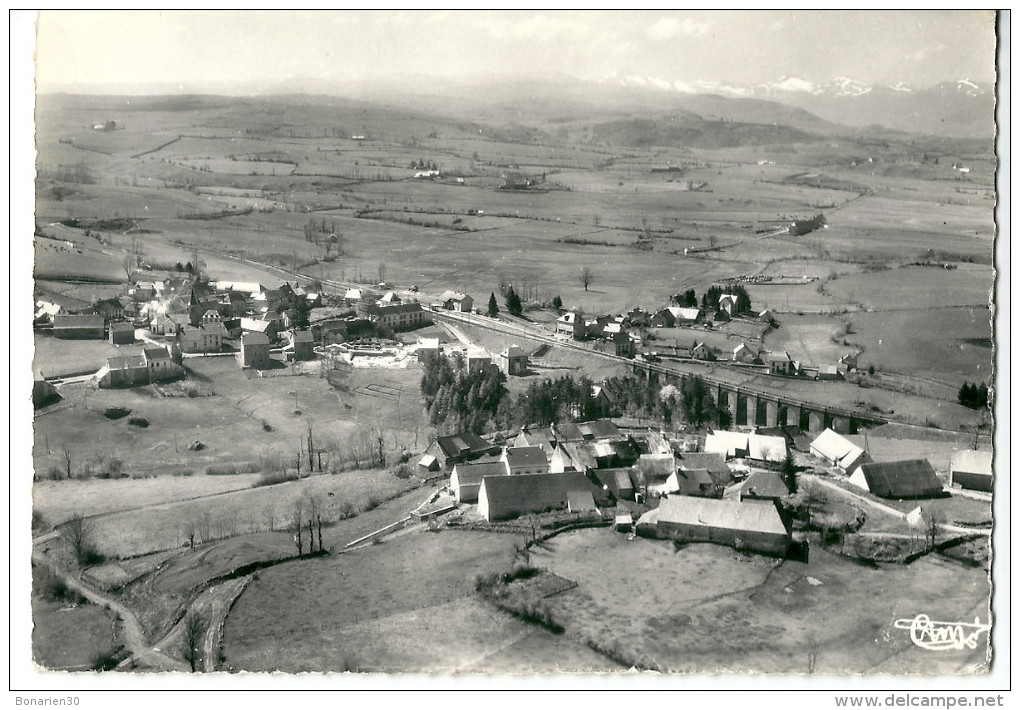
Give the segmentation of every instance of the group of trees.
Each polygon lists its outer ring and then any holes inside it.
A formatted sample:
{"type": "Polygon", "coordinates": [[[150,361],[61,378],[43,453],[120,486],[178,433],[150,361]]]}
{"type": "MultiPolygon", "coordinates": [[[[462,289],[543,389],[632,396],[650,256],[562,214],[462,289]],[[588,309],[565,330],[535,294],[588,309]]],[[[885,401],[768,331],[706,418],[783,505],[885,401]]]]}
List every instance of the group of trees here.
{"type": "Polygon", "coordinates": [[[748,315],[753,313],[750,297],[745,287],[739,284],[724,286],[712,285],[702,297],[702,307],[706,315],[718,313],[719,309],[719,298],[725,294],[735,295],[737,300],[734,313],[742,315],[748,315]]]}
{"type": "Polygon", "coordinates": [[[689,289],[681,294],[677,294],[672,298],[676,306],[684,308],[696,308],[698,304],[697,298],[694,289],[689,289]]]}
{"type": "Polygon", "coordinates": [[[421,391],[424,398],[429,423],[439,429],[452,432],[469,431],[479,434],[491,428],[501,404],[508,393],[505,384],[505,375],[496,368],[490,367],[469,374],[464,365],[451,358],[440,356],[426,363],[421,382],[421,391]]]}
{"type": "Polygon", "coordinates": [[[336,222],[332,220],[328,221],[324,218],[317,220],[312,217],[303,229],[305,240],[324,248],[327,260],[334,249],[339,254],[343,254],[343,236],[336,231],[336,222]]]}
{"type": "Polygon", "coordinates": [[[728,426],[732,414],[725,409],[720,409],[709,388],[700,377],[686,377],[680,386],[669,384],[663,386],[632,375],[612,378],[605,383],[605,387],[613,396],[619,408],[631,417],[661,420],[664,424],[685,423],[696,427],[711,426],[728,426]]]}
{"type": "Polygon", "coordinates": [[[962,405],[972,409],[982,409],[988,407],[988,388],[986,384],[982,383],[980,384],[965,382],[961,387],[958,394],[958,402],[962,405]]]}
{"type": "Polygon", "coordinates": [[[591,420],[596,417],[596,404],[592,396],[592,380],[582,375],[576,380],[570,374],[555,379],[545,380],[530,383],[526,391],[519,395],[509,412],[510,425],[533,424],[543,425],[562,422],[591,420]]]}
{"type": "Polygon", "coordinates": [[[505,298],[505,302],[508,312],[512,315],[519,317],[523,314],[523,306],[521,300],[511,284],[505,298]]]}
{"type": "Polygon", "coordinates": [[[438,164],[431,160],[427,161],[420,159],[416,162],[411,160],[410,167],[411,169],[424,170],[433,170],[437,171],[441,169],[438,164]]]}

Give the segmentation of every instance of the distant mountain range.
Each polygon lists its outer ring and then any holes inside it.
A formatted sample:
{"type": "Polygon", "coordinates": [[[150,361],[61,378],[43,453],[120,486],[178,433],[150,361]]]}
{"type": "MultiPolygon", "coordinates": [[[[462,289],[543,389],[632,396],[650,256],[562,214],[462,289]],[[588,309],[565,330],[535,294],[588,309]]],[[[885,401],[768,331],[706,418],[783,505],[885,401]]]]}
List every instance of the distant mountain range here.
{"type": "Polygon", "coordinates": [[[794,77],[783,77],[774,82],[754,85],[740,85],[706,81],[682,82],[632,74],[620,74],[598,80],[599,85],[654,90],[687,96],[713,95],[727,98],[762,99],[800,108],[828,121],[854,127],[882,126],[901,131],[960,137],[991,137],[994,133],[995,94],[993,85],[964,79],[923,88],[904,83],[892,84],[868,84],[844,76],[825,83],[817,83],[794,77]]]}

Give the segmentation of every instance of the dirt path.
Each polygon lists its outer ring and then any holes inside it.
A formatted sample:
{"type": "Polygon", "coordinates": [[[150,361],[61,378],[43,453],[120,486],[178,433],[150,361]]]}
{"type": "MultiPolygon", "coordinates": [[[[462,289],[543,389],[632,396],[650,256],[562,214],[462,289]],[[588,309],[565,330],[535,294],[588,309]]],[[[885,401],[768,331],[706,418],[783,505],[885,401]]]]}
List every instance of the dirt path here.
{"type": "MultiPolygon", "coordinates": [[[[830,490],[836,491],[859,502],[905,521],[908,514],[890,506],[847,490],[835,484],[820,477],[808,475],[807,479],[816,482],[830,490]]],[[[973,534],[982,534],[991,535],[993,531],[989,528],[970,528],[944,523],[940,527],[943,531],[956,534],[968,535],[973,534]]]]}
{"type": "MultiPolygon", "coordinates": [[[[179,622],[162,638],[154,646],[159,649],[180,648],[184,645],[185,621],[187,614],[198,614],[203,622],[199,667],[201,672],[216,672],[218,663],[220,641],[226,617],[236,598],[241,594],[254,576],[248,575],[243,577],[218,584],[202,592],[179,622]]],[[[185,663],[186,670],[190,670],[185,663]]]]}
{"type": "Polygon", "coordinates": [[[134,663],[146,669],[162,671],[189,671],[187,664],[180,660],[171,657],[160,651],[158,647],[152,647],[147,644],[141,626],[133,612],[121,603],[83,583],[73,575],[67,573],[49,561],[42,552],[33,550],[32,559],[37,565],[45,567],[60,578],[69,587],[88,599],[92,603],[109,608],[118,615],[121,623],[122,639],[125,647],[131,655],[117,667],[122,669],[134,663]]]}

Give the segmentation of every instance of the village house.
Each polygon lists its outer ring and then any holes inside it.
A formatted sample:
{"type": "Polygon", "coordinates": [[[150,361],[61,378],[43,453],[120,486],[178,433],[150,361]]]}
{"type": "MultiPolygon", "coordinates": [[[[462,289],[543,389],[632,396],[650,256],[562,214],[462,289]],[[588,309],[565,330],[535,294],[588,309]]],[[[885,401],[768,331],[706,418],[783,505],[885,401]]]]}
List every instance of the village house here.
{"type": "Polygon", "coordinates": [[[601,417],[607,417],[611,416],[615,407],[615,399],[603,385],[592,385],[591,390],[593,405],[593,409],[596,416],[601,417]]]}
{"type": "Polygon", "coordinates": [[[656,312],[650,319],[650,325],[653,327],[674,327],[693,324],[701,320],[702,312],[700,308],[691,308],[674,306],[670,306],[656,312]]]}
{"type": "Polygon", "coordinates": [[[958,485],[964,489],[987,492],[993,492],[993,456],[991,452],[963,450],[953,453],[950,464],[950,486],[958,485]]]}
{"type": "Polygon", "coordinates": [[[369,310],[370,320],[378,325],[398,331],[416,328],[431,320],[418,302],[401,303],[400,301],[387,305],[374,305],[369,310]]]}
{"type": "Polygon", "coordinates": [[[556,473],[575,471],[582,472],[598,469],[598,461],[590,444],[582,442],[566,442],[556,444],[549,457],[549,472],[556,473]]]}
{"type": "Polygon", "coordinates": [[[499,354],[499,367],[502,372],[509,376],[522,376],[527,374],[528,370],[528,355],[523,349],[516,345],[512,345],[499,354]]]}
{"type": "Polygon", "coordinates": [[[733,361],[747,364],[753,364],[759,362],[759,355],[757,351],[743,342],[734,347],[732,359],[733,361]]]}
{"type": "Polygon", "coordinates": [[[732,316],[737,310],[738,297],[733,294],[722,294],[719,298],[718,309],[725,312],[727,315],[732,316]]]}
{"type": "Polygon", "coordinates": [[[677,470],[670,474],[664,483],[647,487],[649,492],[660,497],[667,497],[671,495],[676,495],[702,497],[718,497],[719,492],[711,476],[703,469],[686,469],[684,470],[677,470]]]}
{"type": "Polygon", "coordinates": [[[609,491],[616,499],[633,501],[635,496],[634,469],[630,467],[621,468],[599,469],[592,472],[605,489],[609,491]]]}
{"type": "Polygon", "coordinates": [[[202,325],[207,325],[215,323],[222,323],[223,317],[221,313],[216,309],[209,309],[202,315],[201,322],[202,325]]]}
{"type": "Polygon", "coordinates": [[[483,478],[478,499],[478,513],[488,521],[507,519],[524,515],[567,509],[569,492],[589,492],[595,505],[608,505],[609,499],[604,490],[595,485],[581,472],[520,475],[514,476],[488,476],[483,478]]]}
{"type": "Polygon", "coordinates": [[[95,302],[92,307],[96,314],[101,315],[106,323],[124,318],[124,310],[123,305],[118,298],[106,298],[95,302]]]}
{"type": "Polygon", "coordinates": [[[522,174],[518,172],[506,172],[501,175],[501,179],[499,189],[506,190],[522,190],[526,189],[532,185],[532,180],[526,177],[522,174]]]}
{"type": "Polygon", "coordinates": [[[657,508],[643,515],[638,522],[639,530],[651,530],[660,538],[691,543],[704,542],[723,545],[739,550],[780,557],[786,557],[792,541],[792,528],[789,520],[774,501],[754,500],[738,501],[684,496],[676,496],[663,499],[657,508]]]}
{"type": "Polygon", "coordinates": [[[484,478],[492,476],[504,476],[509,475],[504,461],[491,461],[476,463],[459,463],[454,466],[450,479],[450,486],[458,503],[478,503],[478,495],[484,478]]]}
{"type": "Polygon", "coordinates": [[[109,329],[109,341],[113,344],[118,345],[135,343],[135,331],[134,327],[131,323],[119,322],[117,323],[111,323],[109,329]]]}
{"type": "Polygon", "coordinates": [[[841,472],[848,474],[853,471],[862,463],[870,461],[863,449],[829,428],[827,428],[811,442],[809,449],[810,454],[825,461],[828,465],[838,467],[841,472]]]}
{"type": "Polygon", "coordinates": [[[745,499],[768,500],[780,500],[790,495],[790,491],[777,473],[773,471],[755,471],[744,480],[727,487],[723,494],[723,498],[740,501],[745,499]]]}
{"type": "Polygon", "coordinates": [[[911,460],[879,463],[862,463],[849,478],[850,483],[879,497],[893,499],[914,499],[939,497],[944,494],[943,487],[930,464],[926,459],[911,460]]]}
{"type": "Polygon", "coordinates": [[[690,352],[690,356],[692,359],[706,361],[715,359],[711,349],[702,341],[696,341],[691,347],[690,352]]]}
{"type": "Polygon", "coordinates": [[[463,293],[451,291],[448,290],[441,295],[440,299],[443,309],[458,312],[470,313],[473,308],[473,298],[463,293]]]}
{"type": "Polygon", "coordinates": [[[388,306],[389,305],[395,305],[401,303],[402,301],[398,294],[392,291],[387,291],[377,302],[378,305],[388,306]]]}
{"type": "Polygon", "coordinates": [[[177,335],[177,341],[182,353],[209,353],[221,351],[226,330],[221,322],[215,322],[207,325],[193,326],[185,326],[180,329],[177,335]]]}
{"type": "Polygon", "coordinates": [[[417,358],[418,362],[424,365],[439,357],[442,352],[440,345],[439,338],[423,338],[419,337],[417,340],[417,358]]]}
{"type": "Polygon", "coordinates": [[[770,352],[763,357],[764,362],[768,367],[769,374],[776,375],[792,376],[796,375],[799,369],[798,365],[785,350],[780,352],[770,352]]]}
{"type": "Polygon", "coordinates": [[[538,446],[533,447],[510,447],[504,448],[500,459],[505,465],[509,475],[546,474],[551,470],[544,450],[538,446]]]}
{"type": "Polygon", "coordinates": [[[291,353],[294,360],[305,361],[315,359],[314,344],[314,339],[312,333],[307,330],[292,330],[288,332],[288,338],[289,342],[285,349],[291,353]]]}
{"type": "Polygon", "coordinates": [[[271,342],[277,340],[278,332],[276,326],[273,321],[259,318],[251,318],[245,317],[241,319],[241,325],[242,335],[246,333],[257,333],[264,336],[271,342]]]}
{"type": "Polygon", "coordinates": [[[157,314],[151,319],[149,329],[151,334],[166,336],[176,336],[182,326],[171,316],[164,314],[157,314]]]}
{"type": "Polygon", "coordinates": [[[608,339],[611,345],[611,352],[618,357],[633,358],[637,349],[637,344],[630,334],[622,330],[618,330],[610,335],[608,339]]]}
{"type": "Polygon", "coordinates": [[[102,315],[94,314],[66,315],[58,314],[53,316],[53,337],[65,339],[105,339],[105,323],[102,315]]]}
{"type": "Polygon", "coordinates": [[[771,309],[765,309],[758,313],[758,320],[765,323],[774,324],[775,322],[775,318],[773,313],[771,309]]]}
{"type": "Polygon", "coordinates": [[[483,348],[477,347],[468,347],[466,351],[466,362],[468,373],[471,374],[484,371],[495,366],[492,361],[492,358],[489,352],[483,348]]]}
{"type": "Polygon", "coordinates": [[[680,455],[678,465],[680,470],[706,470],[711,477],[717,489],[721,490],[732,483],[733,476],[731,471],[725,462],[724,457],[716,453],[694,452],[685,452],[680,455]]]}
{"type": "Polygon", "coordinates": [[[183,368],[174,363],[169,350],[165,347],[150,346],[143,348],[142,352],[130,355],[109,358],[106,365],[96,373],[99,388],[130,387],[175,379],[183,374],[183,368]]]}
{"type": "Polygon", "coordinates": [[[748,437],[746,433],[721,430],[707,433],[703,452],[717,454],[726,459],[747,457],[748,453],[748,437]]]}
{"type": "Polygon", "coordinates": [[[249,330],[242,332],[240,340],[240,349],[237,355],[238,360],[242,368],[248,368],[263,369],[270,364],[270,341],[268,336],[263,332],[249,330]]]}
{"type": "Polygon", "coordinates": [[[501,447],[490,443],[476,434],[469,432],[464,432],[454,435],[437,437],[427,449],[425,453],[435,457],[444,471],[456,464],[477,460],[485,456],[498,457],[501,453],[501,447]]]}
{"type": "Polygon", "coordinates": [[[585,328],[583,318],[580,314],[574,311],[568,311],[559,317],[556,322],[556,331],[557,335],[568,337],[572,339],[583,339],[585,332],[585,328]]]}
{"type": "Polygon", "coordinates": [[[552,456],[553,452],[557,445],[555,435],[550,427],[535,427],[526,425],[521,427],[521,431],[517,435],[511,442],[511,447],[541,447],[547,458],[552,456]]]}

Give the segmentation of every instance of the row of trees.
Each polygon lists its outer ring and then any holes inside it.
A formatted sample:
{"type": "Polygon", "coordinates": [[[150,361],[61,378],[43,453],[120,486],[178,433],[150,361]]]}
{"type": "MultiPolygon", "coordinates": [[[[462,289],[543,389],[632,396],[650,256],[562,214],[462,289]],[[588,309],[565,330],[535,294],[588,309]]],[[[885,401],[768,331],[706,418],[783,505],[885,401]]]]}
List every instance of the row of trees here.
{"type": "Polygon", "coordinates": [[[961,387],[958,394],[958,402],[962,405],[972,409],[982,409],[988,407],[988,387],[983,383],[980,384],[965,382],[961,387]]]}
{"type": "Polygon", "coordinates": [[[680,387],[672,384],[662,386],[634,376],[624,376],[611,378],[605,384],[606,389],[612,394],[620,410],[632,417],[660,420],[665,424],[686,423],[696,427],[709,426],[728,426],[731,414],[728,410],[719,408],[708,386],[698,377],[686,377],[680,387]]]}

